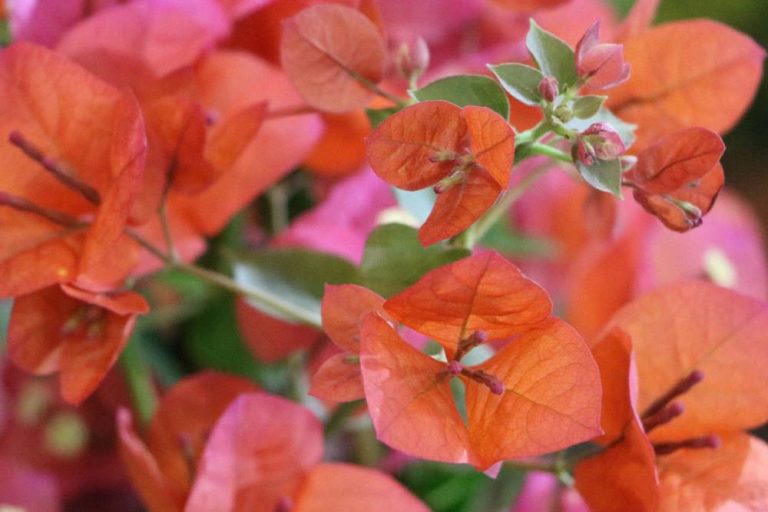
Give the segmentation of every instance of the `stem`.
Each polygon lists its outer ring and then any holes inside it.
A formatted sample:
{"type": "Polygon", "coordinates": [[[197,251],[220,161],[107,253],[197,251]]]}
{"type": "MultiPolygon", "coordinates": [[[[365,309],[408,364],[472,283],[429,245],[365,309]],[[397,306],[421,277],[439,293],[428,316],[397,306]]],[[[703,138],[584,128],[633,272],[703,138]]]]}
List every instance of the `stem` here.
{"type": "Polygon", "coordinates": [[[359,82],[362,85],[373,93],[390,101],[399,107],[404,107],[408,105],[408,102],[399,97],[381,89],[378,85],[372,82],[352,69],[345,68],[349,75],[359,82]]]}
{"type": "Polygon", "coordinates": [[[201,279],[231,292],[247,297],[268,307],[275,310],[281,314],[297,321],[321,329],[321,320],[319,317],[294,308],[289,304],[273,296],[256,289],[248,287],[223,274],[194,265],[181,262],[178,262],[171,265],[171,267],[196,276],[201,279]]]}
{"type": "Polygon", "coordinates": [[[535,142],[531,143],[527,143],[518,147],[515,154],[515,162],[516,164],[527,158],[534,156],[546,156],[551,158],[554,160],[569,163],[573,163],[573,157],[568,153],[552,146],[546,144],[535,142]]]}
{"type": "Polygon", "coordinates": [[[164,239],[166,244],[166,248],[169,259],[173,262],[178,261],[178,255],[175,248],[167,216],[166,200],[163,199],[159,207],[158,213],[164,239]]]}
{"type": "Polygon", "coordinates": [[[547,122],[543,121],[529,130],[517,134],[515,138],[515,143],[516,147],[522,146],[522,145],[536,142],[550,130],[551,126],[547,122]]]}
{"type": "Polygon", "coordinates": [[[266,194],[269,203],[272,234],[276,235],[289,226],[290,222],[288,206],[289,195],[284,184],[278,183],[268,190],[266,194]]]}
{"type": "Polygon", "coordinates": [[[296,309],[290,304],[283,301],[278,297],[269,294],[263,291],[246,286],[225,275],[196,265],[173,260],[170,256],[159,249],[136,232],[127,230],[127,234],[143,247],[160,260],[168,267],[182,271],[195,276],[209,283],[239,295],[247,297],[272,309],[287,317],[299,322],[321,329],[321,320],[319,316],[296,309]]]}
{"type": "Polygon", "coordinates": [[[547,164],[535,169],[527,176],[515,187],[507,192],[499,202],[495,205],[482,217],[478,221],[473,227],[471,233],[465,241],[467,247],[471,248],[492,228],[509,209],[524,193],[532,185],[552,167],[547,164]]]}
{"type": "Polygon", "coordinates": [[[134,409],[142,425],[147,425],[152,418],[156,409],[158,401],[152,379],[151,371],[143,357],[138,337],[133,337],[122,352],[120,360],[125,374],[126,382],[129,388],[134,409]]]}

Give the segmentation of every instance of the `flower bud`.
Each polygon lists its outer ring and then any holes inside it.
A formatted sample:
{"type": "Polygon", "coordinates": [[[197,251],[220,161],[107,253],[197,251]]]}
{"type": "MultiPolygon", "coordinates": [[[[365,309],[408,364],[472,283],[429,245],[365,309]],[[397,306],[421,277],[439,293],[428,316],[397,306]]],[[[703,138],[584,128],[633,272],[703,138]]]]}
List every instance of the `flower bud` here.
{"type": "Polygon", "coordinates": [[[410,44],[403,42],[398,49],[395,65],[398,71],[406,80],[414,80],[423,74],[429,66],[430,58],[430,52],[426,42],[423,38],[418,37],[410,44]]]}
{"type": "Polygon", "coordinates": [[[623,44],[599,44],[599,21],[595,21],[576,45],[576,66],[579,78],[588,83],[590,87],[598,89],[607,89],[615,86],[629,79],[630,66],[623,59],[623,44]]]}
{"type": "Polygon", "coordinates": [[[620,135],[609,123],[599,122],[591,125],[578,136],[576,151],[576,156],[581,163],[588,166],[593,165],[595,159],[607,161],[614,160],[622,156],[626,149],[620,135]]]}
{"type": "Polygon", "coordinates": [[[538,87],[538,91],[541,96],[545,101],[550,102],[554,101],[558,94],[558,88],[559,84],[556,78],[550,76],[546,76],[539,82],[538,87]]]}
{"type": "Polygon", "coordinates": [[[554,115],[561,121],[565,123],[569,122],[573,117],[573,112],[569,106],[562,104],[557,107],[554,111],[554,115]]]}

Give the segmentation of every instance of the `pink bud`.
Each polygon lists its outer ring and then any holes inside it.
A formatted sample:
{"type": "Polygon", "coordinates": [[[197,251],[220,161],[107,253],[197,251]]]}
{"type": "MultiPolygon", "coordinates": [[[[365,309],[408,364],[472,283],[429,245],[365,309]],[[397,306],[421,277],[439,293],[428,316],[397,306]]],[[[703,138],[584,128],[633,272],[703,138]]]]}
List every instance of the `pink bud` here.
{"type": "Polygon", "coordinates": [[[554,101],[558,94],[558,83],[557,79],[551,76],[547,76],[542,79],[538,85],[538,91],[542,98],[548,102],[554,101]]]}
{"type": "Polygon", "coordinates": [[[579,161],[585,165],[592,165],[595,158],[606,161],[614,160],[618,158],[625,152],[626,148],[618,133],[609,123],[599,122],[591,125],[579,135],[577,142],[577,157],[579,161]]]}
{"type": "Polygon", "coordinates": [[[418,37],[410,44],[404,42],[399,46],[396,58],[396,67],[399,73],[405,78],[409,80],[416,78],[423,74],[429,66],[430,58],[430,52],[426,42],[423,38],[418,37]]]}
{"type": "Polygon", "coordinates": [[[590,27],[578,43],[576,47],[576,65],[579,78],[588,82],[589,86],[598,89],[607,89],[615,86],[629,79],[630,66],[623,59],[623,44],[599,44],[599,21],[595,21],[590,27]]]}

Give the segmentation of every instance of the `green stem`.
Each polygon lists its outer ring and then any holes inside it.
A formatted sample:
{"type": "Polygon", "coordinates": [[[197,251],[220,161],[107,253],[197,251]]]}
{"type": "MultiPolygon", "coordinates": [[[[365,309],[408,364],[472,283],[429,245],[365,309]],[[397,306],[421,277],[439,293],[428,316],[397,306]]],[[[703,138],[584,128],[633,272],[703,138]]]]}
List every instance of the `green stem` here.
{"type": "Polygon", "coordinates": [[[154,415],[158,400],[153,383],[151,371],[143,357],[138,337],[133,337],[122,352],[120,359],[135,411],[141,425],[147,425],[154,415]]]}
{"type": "Polygon", "coordinates": [[[573,157],[568,153],[552,146],[542,143],[534,142],[521,145],[516,149],[515,158],[515,162],[516,164],[527,158],[535,156],[546,156],[554,160],[566,163],[573,163],[573,157]]]}
{"type": "Polygon", "coordinates": [[[345,68],[345,71],[353,78],[366,88],[375,94],[392,102],[399,107],[404,107],[408,105],[408,102],[399,97],[392,94],[380,88],[378,85],[351,69],[345,68]]]}
{"type": "Polygon", "coordinates": [[[515,144],[517,148],[523,145],[533,143],[537,141],[547,133],[550,131],[551,127],[549,123],[543,121],[534,127],[526,131],[518,133],[515,137],[515,144]]]}
{"type": "Polygon", "coordinates": [[[167,266],[195,276],[211,284],[239,295],[247,297],[291,319],[321,329],[321,319],[319,315],[314,315],[295,308],[290,304],[267,292],[246,286],[225,275],[196,265],[173,260],[170,256],[159,249],[136,232],[127,230],[127,234],[143,247],[160,260],[167,266]]]}
{"type": "Polygon", "coordinates": [[[170,266],[195,276],[201,279],[238,295],[244,296],[294,320],[321,329],[321,317],[294,308],[288,302],[284,302],[278,297],[269,294],[263,291],[248,287],[223,274],[192,264],[178,262],[170,266]]]}

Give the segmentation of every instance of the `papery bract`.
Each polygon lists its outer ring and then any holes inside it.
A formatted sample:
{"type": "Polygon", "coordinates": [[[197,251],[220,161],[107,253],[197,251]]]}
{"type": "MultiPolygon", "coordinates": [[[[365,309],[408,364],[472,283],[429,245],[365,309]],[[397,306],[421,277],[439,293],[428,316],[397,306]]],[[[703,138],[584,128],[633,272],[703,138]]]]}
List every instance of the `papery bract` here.
{"type": "Polygon", "coordinates": [[[388,315],[397,321],[440,342],[449,354],[455,352],[461,339],[477,331],[485,332],[489,339],[507,339],[547,319],[551,313],[551,303],[547,294],[543,289],[523,275],[519,269],[497,254],[487,253],[464,259],[429,272],[415,284],[387,301],[384,308],[388,315]]]}
{"type": "Polygon", "coordinates": [[[632,75],[629,81],[612,91],[608,105],[615,114],[627,121],[638,125],[636,147],[640,151],[662,136],[689,126],[702,126],[721,133],[730,129],[743,114],[753,97],[761,77],[764,50],[748,37],[722,24],[707,20],[696,20],[668,23],[642,32],[624,42],[624,57],[632,66],[632,75]],[[707,33],[706,39],[698,36],[707,33]]]}
{"type": "Polygon", "coordinates": [[[332,4],[321,4],[306,9],[284,23],[281,44],[281,59],[283,67],[295,86],[310,105],[331,112],[343,112],[364,106],[372,96],[370,89],[360,83],[361,79],[374,85],[382,79],[384,70],[385,50],[382,38],[375,26],[365,15],[348,7],[332,4]]]}
{"type": "Polygon", "coordinates": [[[446,101],[427,101],[410,107],[390,117],[376,129],[368,139],[368,157],[375,172],[388,183],[406,190],[417,190],[432,185],[438,194],[435,207],[418,234],[423,245],[428,245],[457,234],[468,227],[488,209],[507,185],[514,156],[514,134],[511,128],[499,115],[484,107],[469,106],[462,108],[446,101]]]}
{"type": "Polygon", "coordinates": [[[522,275],[517,268],[493,253],[474,256],[433,270],[410,288],[386,302],[383,308],[391,317],[440,342],[446,350],[449,362],[436,361],[407,344],[381,316],[370,313],[363,323],[360,355],[366,398],[379,439],[398,449],[420,457],[449,462],[468,462],[484,470],[501,460],[538,454],[558,449],[596,435],[600,392],[596,367],[582,339],[567,324],[549,317],[551,306],[545,292],[522,275]],[[505,340],[511,338],[510,342],[490,359],[479,365],[465,367],[460,361],[464,354],[487,340],[505,340]],[[462,419],[455,405],[451,389],[451,378],[455,376],[460,377],[466,389],[467,425],[462,419]]]}
{"type": "Polygon", "coordinates": [[[0,109],[2,116],[0,131],[6,139],[0,146],[0,159],[7,170],[0,179],[0,191],[30,202],[40,211],[49,212],[59,217],[9,208],[5,199],[0,206],[3,224],[0,258],[0,294],[5,296],[26,293],[60,282],[76,282],[81,286],[97,289],[109,288],[130,273],[139,249],[122,233],[138,191],[143,172],[146,143],[140,111],[130,95],[106,84],[78,66],[43,48],[21,42],[4,51],[0,57],[0,109]],[[67,170],[84,186],[93,189],[98,197],[87,200],[79,191],[61,183],[38,162],[6,141],[11,132],[20,145],[33,146],[47,162],[67,170]]]}
{"type": "Polygon", "coordinates": [[[637,362],[638,394],[635,403],[631,375],[629,393],[606,395],[624,412],[611,417],[611,403],[603,403],[609,418],[629,415],[622,434],[597,455],[580,463],[575,472],[578,487],[595,511],[611,511],[619,498],[634,505],[632,510],[648,512],[658,509],[652,496],[661,494],[660,510],[698,509],[719,511],[725,503],[749,506],[763,501],[768,492],[768,484],[757,466],[767,453],[766,445],[739,432],[766,420],[766,394],[759,384],[760,360],[765,357],[766,347],[755,341],[765,329],[766,304],[706,283],[691,282],[663,288],[628,305],[615,316],[609,328],[613,329],[595,347],[595,355],[610,380],[612,369],[629,361],[628,342],[630,335],[637,362]],[[614,476],[618,467],[626,467],[625,473],[646,480],[636,486],[614,476]],[[661,484],[659,488],[651,481],[657,465],[661,484]],[[646,493],[637,493],[638,488],[647,489],[646,493]]]}
{"type": "Polygon", "coordinates": [[[325,292],[322,301],[322,317],[323,329],[335,344],[344,351],[326,360],[312,376],[310,394],[319,398],[331,401],[348,401],[363,398],[364,394],[359,365],[360,341],[360,323],[371,312],[383,313],[384,298],[365,288],[355,285],[326,285],[325,292]]]}
{"type": "Polygon", "coordinates": [[[148,305],[140,295],[132,292],[94,293],[66,285],[49,287],[31,294],[16,298],[8,331],[8,347],[10,356],[15,363],[26,370],[36,374],[60,373],[61,391],[63,398],[70,403],[78,404],[94,391],[119,356],[127,342],[133,328],[137,314],[148,312],[148,305]]]}
{"type": "Polygon", "coordinates": [[[567,3],[572,0],[492,0],[493,3],[505,8],[517,10],[531,10],[544,9],[556,7],[567,3]]]}
{"type": "Polygon", "coordinates": [[[725,148],[721,139],[715,132],[702,128],[689,128],[666,136],[639,154],[637,164],[627,175],[627,180],[636,187],[633,192],[635,199],[649,212],[659,217],[666,226],[677,231],[686,231],[701,224],[703,215],[709,212],[724,182],[723,170],[718,162],[725,148]]]}
{"type": "Polygon", "coordinates": [[[622,46],[618,44],[599,44],[599,21],[596,21],[587,31],[577,45],[575,50],[577,71],[580,78],[592,88],[601,89],[609,89],[629,79],[630,65],[624,62],[622,46]]]}
{"type": "Polygon", "coordinates": [[[322,454],[322,426],[309,410],[282,398],[260,393],[244,394],[229,407],[213,430],[199,467],[198,476],[185,510],[192,512],[222,508],[234,511],[274,512],[289,504],[297,512],[318,512],[335,508],[352,511],[386,511],[394,507],[405,512],[426,512],[427,508],[390,477],[371,469],[361,468],[347,464],[318,464],[322,454]]]}
{"type": "Polygon", "coordinates": [[[715,450],[693,450],[674,453],[660,460],[659,467],[662,500],[659,509],[666,512],[685,510],[719,511],[732,507],[738,507],[744,510],[763,510],[768,502],[768,478],[764,475],[768,462],[768,446],[763,440],[744,434],[732,434],[723,437],[721,446],[715,450]]]}
{"type": "Polygon", "coordinates": [[[58,49],[68,55],[78,59],[84,59],[95,65],[101,57],[93,54],[95,42],[99,52],[107,53],[124,60],[142,62],[156,79],[193,63],[202,51],[210,48],[228,33],[229,27],[227,16],[216,0],[139,0],[123,5],[117,5],[101,11],[70,29],[59,42],[58,49]],[[167,37],[170,31],[174,37],[167,37]]]}
{"type": "Polygon", "coordinates": [[[161,401],[157,412],[149,426],[147,446],[143,443],[134,430],[130,413],[124,409],[119,412],[117,421],[119,434],[121,455],[133,482],[150,510],[164,511],[181,510],[195,478],[194,470],[204,449],[210,430],[228,406],[239,394],[256,391],[257,387],[247,380],[214,372],[207,372],[193,376],[178,383],[161,401]]]}
{"type": "Polygon", "coordinates": [[[307,349],[319,341],[320,335],[317,330],[309,326],[289,323],[262,312],[251,306],[244,299],[238,299],[235,305],[235,311],[238,325],[243,341],[258,360],[266,362],[275,362],[283,359],[296,352],[307,349]]]}

